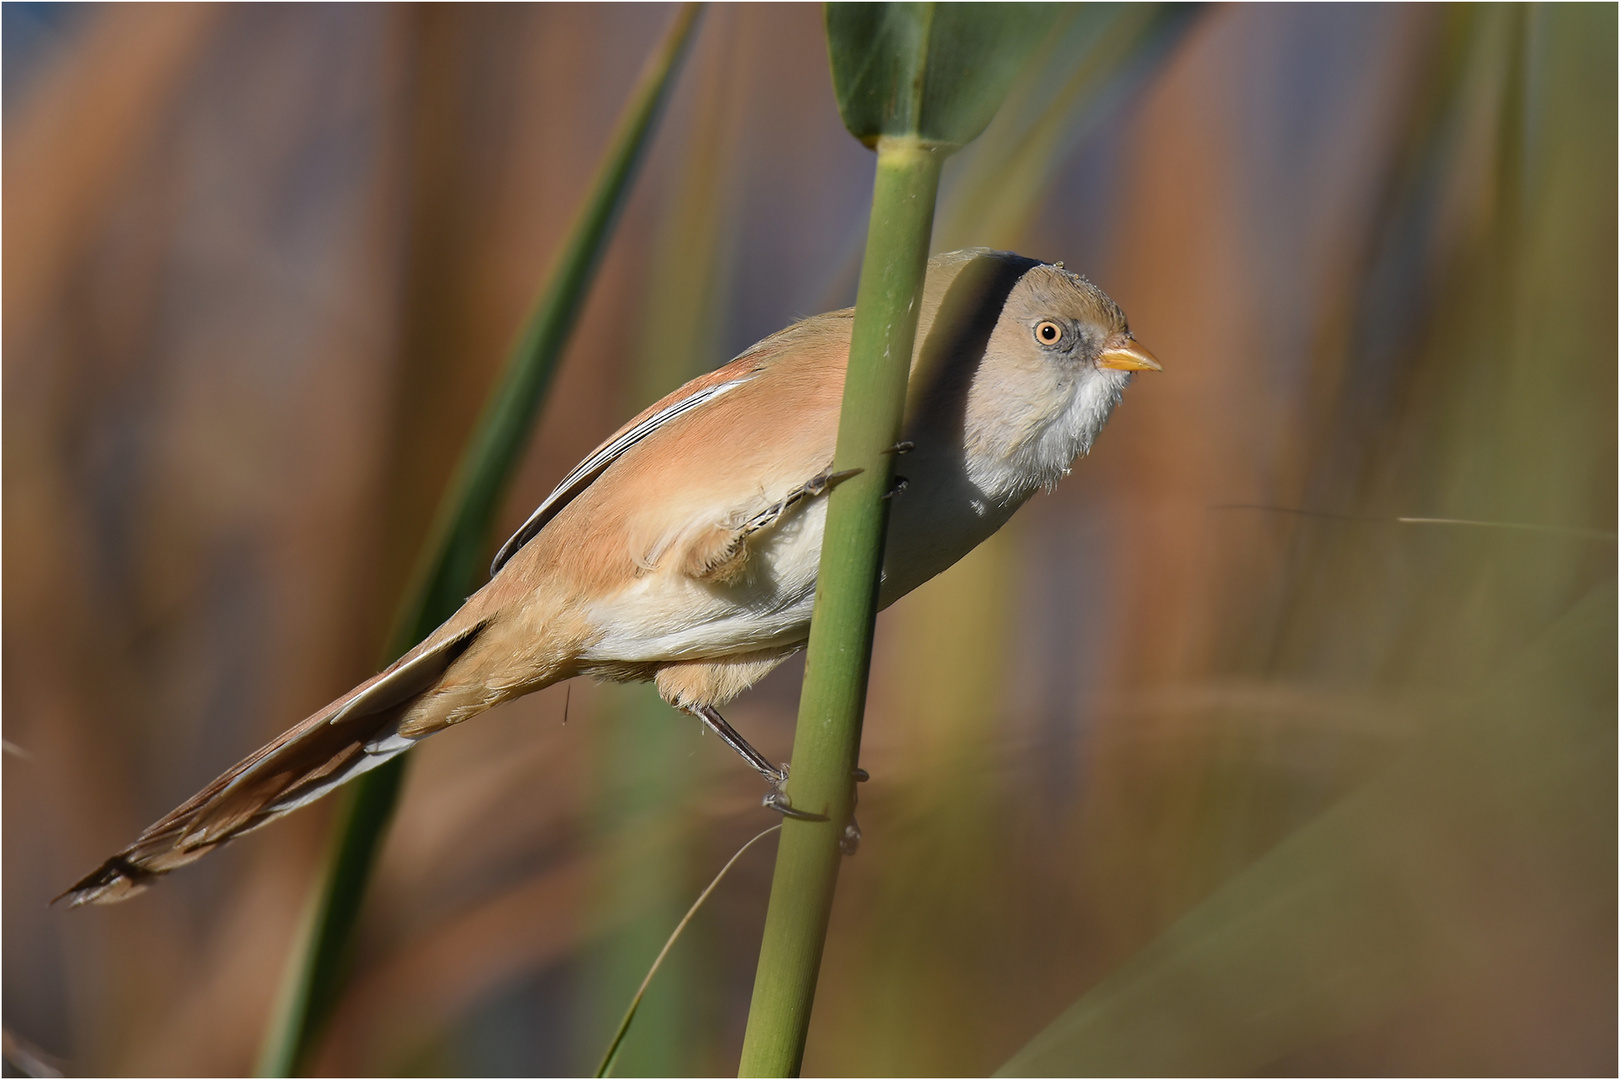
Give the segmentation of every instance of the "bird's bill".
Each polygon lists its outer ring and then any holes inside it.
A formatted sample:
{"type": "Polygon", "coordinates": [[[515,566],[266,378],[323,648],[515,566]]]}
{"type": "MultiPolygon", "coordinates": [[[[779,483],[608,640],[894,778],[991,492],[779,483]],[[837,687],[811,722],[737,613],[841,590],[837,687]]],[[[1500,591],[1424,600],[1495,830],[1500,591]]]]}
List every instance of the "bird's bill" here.
{"type": "Polygon", "coordinates": [[[1128,339],[1117,345],[1111,346],[1103,351],[1098,358],[1098,365],[1103,368],[1127,371],[1145,370],[1162,371],[1162,368],[1151,353],[1133,340],[1128,339]]]}

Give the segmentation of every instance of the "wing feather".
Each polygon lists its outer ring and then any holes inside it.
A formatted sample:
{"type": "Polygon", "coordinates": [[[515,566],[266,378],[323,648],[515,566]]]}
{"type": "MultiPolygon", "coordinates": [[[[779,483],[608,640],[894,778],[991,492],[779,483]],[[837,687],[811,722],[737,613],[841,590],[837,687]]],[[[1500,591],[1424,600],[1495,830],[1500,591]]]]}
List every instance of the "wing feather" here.
{"type": "Polygon", "coordinates": [[[494,558],[490,571],[493,576],[566,505],[627,451],[666,424],[739,387],[754,377],[755,371],[741,377],[702,387],[632,422],[592,453],[564,478],[522,525],[503,545],[494,558]]]}

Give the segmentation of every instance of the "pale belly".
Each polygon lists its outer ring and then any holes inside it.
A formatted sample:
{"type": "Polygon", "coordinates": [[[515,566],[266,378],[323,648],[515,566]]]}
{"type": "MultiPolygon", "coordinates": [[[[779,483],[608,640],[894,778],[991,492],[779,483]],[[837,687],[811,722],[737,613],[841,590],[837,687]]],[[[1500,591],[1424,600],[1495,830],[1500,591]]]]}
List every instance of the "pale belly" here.
{"type": "MultiPolygon", "coordinates": [[[[752,542],[747,581],[715,585],[663,567],[637,578],[630,586],[591,607],[590,620],[600,636],[580,657],[588,663],[651,663],[714,658],[802,644],[808,637],[828,501],[816,499],[752,542]]],[[[957,476],[928,477],[925,472],[893,504],[880,601],[884,607],[954,563],[1003,524],[1023,499],[1008,506],[989,505],[957,476]]]]}
{"type": "Polygon", "coordinates": [[[807,638],[826,512],[826,499],[815,500],[752,543],[746,580],[721,585],[696,579],[666,565],[635,579],[628,587],[592,606],[589,617],[600,636],[581,656],[587,662],[640,663],[712,658],[802,643],[807,638]]]}

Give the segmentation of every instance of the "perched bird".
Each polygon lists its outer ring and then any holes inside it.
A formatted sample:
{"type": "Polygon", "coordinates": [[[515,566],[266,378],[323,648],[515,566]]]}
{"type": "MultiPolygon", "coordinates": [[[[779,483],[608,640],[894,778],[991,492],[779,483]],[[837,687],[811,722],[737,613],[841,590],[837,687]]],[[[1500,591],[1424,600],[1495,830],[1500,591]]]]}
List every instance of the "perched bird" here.
{"type": "MultiPolygon", "coordinates": [[[[125,899],[161,875],[326,793],[429,736],[505,701],[575,676],[653,681],[665,701],[698,717],[772,783],[766,804],[791,814],[778,771],[715,711],[802,647],[808,636],[829,490],[842,478],[831,471],[854,312],[847,309],[801,320],[657,402],[602,444],[563,480],[496,555],[491,580],[425,640],[393,664],[239,762],[63,894],[75,904],[125,899]]],[[[1008,253],[976,249],[936,256],[929,265],[913,356],[902,444],[905,487],[892,499],[879,603],[886,606],[948,567],[993,533],[1037,490],[1052,487],[1091,446],[1134,371],[1159,367],[1133,339],[1122,310],[1097,287],[1061,267],[1008,253]]]]}

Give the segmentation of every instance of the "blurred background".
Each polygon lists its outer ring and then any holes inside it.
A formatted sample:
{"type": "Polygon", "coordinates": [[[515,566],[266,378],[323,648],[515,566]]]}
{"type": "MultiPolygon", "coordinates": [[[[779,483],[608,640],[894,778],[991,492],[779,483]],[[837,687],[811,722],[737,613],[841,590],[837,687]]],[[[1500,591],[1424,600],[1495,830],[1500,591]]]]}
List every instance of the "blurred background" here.
{"type": "MultiPolygon", "coordinates": [[[[1119,301],[1166,373],[1137,379],[1092,455],[983,548],[881,616],[865,736],[861,851],[843,867],[804,1071],[817,1074],[1045,1072],[1613,1074],[1616,1062],[1616,10],[1609,6],[1244,6],[1187,10],[1096,4],[1068,10],[984,137],[947,166],[934,247],[1006,247],[1083,271],[1119,301]]],[[[671,8],[654,5],[63,6],[4,5],[4,1007],[8,1071],[51,1064],[71,1074],[232,1075],[251,1069],[325,843],[331,806],[307,808],[119,906],[65,911],[48,900],[243,754],[374,671],[443,483],[671,8]]],[[[514,702],[419,749],[368,905],[351,983],[316,1063],[325,1074],[549,1074],[592,1070],[634,989],[680,914],[741,842],[769,824],[754,775],[646,688],[576,684],[514,702]]],[[[707,12],[502,517],[499,540],[603,437],[645,404],[794,319],[852,302],[874,162],[838,122],[817,5],[733,5],[707,12]]],[[[745,854],[658,973],[617,1068],[622,1076],[735,1072],[775,844],[745,854]]],[[[774,760],[788,758],[802,665],[787,664],[727,713],[774,760]]]]}

